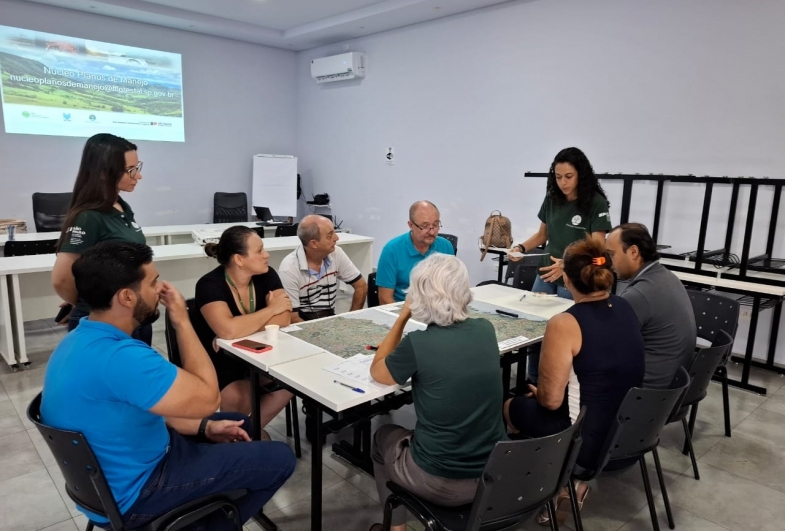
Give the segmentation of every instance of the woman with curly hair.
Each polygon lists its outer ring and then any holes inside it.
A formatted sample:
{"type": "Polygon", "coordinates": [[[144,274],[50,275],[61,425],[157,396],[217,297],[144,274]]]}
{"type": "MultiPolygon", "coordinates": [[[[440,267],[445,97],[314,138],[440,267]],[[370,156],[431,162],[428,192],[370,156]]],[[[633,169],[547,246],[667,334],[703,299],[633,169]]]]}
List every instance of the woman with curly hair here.
{"type": "MultiPolygon", "coordinates": [[[[575,146],[560,150],[551,164],[547,181],[547,194],[538,214],[541,223],[539,230],[527,240],[511,249],[523,253],[545,244],[545,254],[539,274],[531,291],[557,295],[572,300],[571,292],[564,286],[562,258],[565,248],[573,242],[583,239],[587,233],[595,240],[604,244],[606,234],[612,227],[609,212],[609,202],[586,155],[575,146]]],[[[531,355],[529,361],[528,377],[533,383],[537,383],[539,356],[531,355]]],[[[514,262],[521,258],[509,257],[514,262]]]]}

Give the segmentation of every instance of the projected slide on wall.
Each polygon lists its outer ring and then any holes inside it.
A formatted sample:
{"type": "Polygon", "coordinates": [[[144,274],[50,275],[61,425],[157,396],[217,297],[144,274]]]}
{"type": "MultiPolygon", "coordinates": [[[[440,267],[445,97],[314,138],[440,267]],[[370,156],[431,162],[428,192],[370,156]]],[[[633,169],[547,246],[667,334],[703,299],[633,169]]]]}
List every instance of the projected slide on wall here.
{"type": "Polygon", "coordinates": [[[0,26],[0,91],[6,133],[88,137],[100,132],[106,132],[136,140],[169,141],[184,142],[184,123],[181,56],[177,54],[94,41],[4,26],[0,26]]]}

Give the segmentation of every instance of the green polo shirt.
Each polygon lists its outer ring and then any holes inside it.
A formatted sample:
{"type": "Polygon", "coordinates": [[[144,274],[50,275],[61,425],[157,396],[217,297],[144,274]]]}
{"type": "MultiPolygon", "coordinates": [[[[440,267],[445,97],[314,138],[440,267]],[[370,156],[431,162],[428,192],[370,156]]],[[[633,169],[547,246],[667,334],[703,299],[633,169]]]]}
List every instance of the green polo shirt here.
{"type": "MultiPolygon", "coordinates": [[[[58,252],[76,253],[80,254],[100,242],[112,240],[126,241],[145,244],[146,239],[140,226],[135,222],[134,213],[131,208],[122,198],[118,198],[118,203],[122,206],[124,213],[114,208],[107,212],[92,210],[84,211],[77,216],[72,226],[66,229],[67,237],[58,252]]],[[[76,308],[88,312],[89,308],[81,299],[76,308]]]]}
{"type": "MultiPolygon", "coordinates": [[[[549,257],[562,258],[566,247],[574,242],[585,238],[586,234],[601,231],[610,231],[612,227],[609,212],[609,205],[607,199],[595,192],[589,212],[579,212],[577,200],[568,202],[562,205],[555,205],[549,196],[545,198],[537,217],[547,225],[547,235],[548,239],[545,250],[550,256],[543,256],[542,266],[548,266],[553,264],[549,257]]],[[[563,278],[559,278],[556,283],[563,285],[563,278]]]]}
{"type": "Polygon", "coordinates": [[[507,438],[502,416],[502,384],[499,374],[499,353],[496,335],[493,326],[485,319],[471,318],[444,328],[431,323],[425,331],[413,331],[404,336],[397,347],[385,360],[386,365],[396,383],[403,384],[411,377],[413,399],[417,420],[412,443],[412,457],[416,464],[430,474],[446,478],[461,479],[480,477],[490,452],[496,443],[507,438]]]}

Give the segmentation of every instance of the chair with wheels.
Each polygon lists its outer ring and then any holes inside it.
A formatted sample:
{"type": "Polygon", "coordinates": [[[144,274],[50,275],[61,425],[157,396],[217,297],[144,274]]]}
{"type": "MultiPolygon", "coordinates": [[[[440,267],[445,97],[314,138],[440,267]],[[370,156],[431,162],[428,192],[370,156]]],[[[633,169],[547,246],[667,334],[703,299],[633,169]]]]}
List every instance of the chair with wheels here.
{"type": "Polygon", "coordinates": [[[393,509],[402,505],[430,531],[499,531],[516,528],[523,519],[545,506],[549,511],[551,530],[558,531],[553,499],[569,481],[582,441],[580,432],[586,408],[582,408],[576,422],[564,432],[543,438],[498,442],[491,453],[480,478],[473,503],[457,507],[444,507],[426,501],[390,481],[387,485],[392,493],[385,502],[383,530],[389,531],[393,509]]]}
{"type": "MultiPolygon", "coordinates": [[[[286,417],[286,433],[287,437],[293,437],[295,442],[295,454],[297,458],[301,458],[301,446],[296,396],[287,404],[285,413],[286,417]]],[[[180,352],[176,337],[176,333],[171,323],[168,311],[164,315],[165,330],[164,331],[169,361],[178,367],[182,367],[182,361],[180,352]]],[[[196,323],[198,318],[195,299],[191,298],[186,301],[190,323],[196,323]]]]}
{"type": "Polygon", "coordinates": [[[367,307],[375,307],[380,305],[378,291],[378,287],[376,281],[377,272],[373,272],[369,274],[367,283],[368,287],[367,296],[367,307]]]}
{"type": "Polygon", "coordinates": [[[15,240],[7,241],[4,247],[4,257],[36,255],[47,254],[52,254],[56,252],[56,245],[58,240],[54,239],[50,240],[33,240],[25,241],[15,240]]]}
{"type": "MultiPolygon", "coordinates": [[[[109,520],[114,531],[126,531],[121,514],[100,465],[84,435],[79,432],[57,429],[43,423],[40,413],[42,393],[39,393],[28,407],[27,416],[41,434],[56,460],[65,480],[66,494],[78,505],[109,520]]],[[[234,529],[242,531],[243,527],[235,502],[247,494],[247,490],[241,489],[199,498],[172,510],[141,527],[134,529],[140,531],[174,531],[186,528],[212,514],[221,511],[227,519],[233,522],[234,529]]],[[[85,531],[92,531],[95,524],[89,520],[85,531]]]]}
{"type": "Polygon", "coordinates": [[[438,235],[446,239],[452,244],[454,252],[454,255],[457,255],[457,251],[458,237],[454,235],[442,233],[438,235]]]}
{"type": "MultiPolygon", "coordinates": [[[[609,430],[600,454],[601,460],[594,468],[586,468],[576,465],[573,474],[575,480],[588,481],[597,477],[605,469],[618,469],[622,464],[638,462],[640,466],[650,514],[654,531],[660,530],[645,458],[646,453],[652,452],[670,529],[676,528],[674,522],[657,449],[659,442],[659,434],[674,411],[679,407],[690,381],[687,371],[682,366],[677,373],[668,389],[653,389],[633,388],[629,390],[618,410],[616,417],[609,430]]],[[[577,506],[577,493],[572,480],[569,484],[575,531],[583,531],[581,516],[577,506]]]]}
{"type": "Polygon", "coordinates": [[[275,237],[297,236],[298,223],[289,225],[280,225],[276,227],[275,237]]]}
{"type": "Polygon", "coordinates": [[[688,371],[691,378],[691,383],[684,396],[680,408],[673,413],[667,423],[682,421],[685,435],[685,445],[683,453],[689,454],[693,469],[695,480],[700,479],[697,463],[692,443],[692,437],[697,416],[699,402],[707,396],[707,389],[718,366],[727,355],[733,345],[733,340],[725,331],[720,330],[715,340],[715,346],[697,350],[688,371]],[[689,422],[686,420],[689,412],[689,422]]]}
{"type": "MultiPolygon", "coordinates": [[[[696,323],[698,337],[714,345],[720,331],[723,331],[734,340],[738,326],[739,312],[739,301],[703,291],[687,289],[687,293],[691,301],[696,323]]],[[[712,379],[721,383],[722,388],[725,435],[731,438],[731,428],[728,383],[727,362],[730,357],[732,349],[732,344],[724,359],[721,360],[712,379]]]]}
{"type": "Polygon", "coordinates": [[[247,197],[246,193],[242,192],[236,193],[216,192],[214,195],[214,210],[213,223],[241,223],[248,222],[247,197]]]}
{"type": "Polygon", "coordinates": [[[56,193],[45,193],[37,192],[32,194],[32,202],[35,228],[36,226],[36,232],[60,232],[65,219],[72,196],[72,192],[56,193]]]}

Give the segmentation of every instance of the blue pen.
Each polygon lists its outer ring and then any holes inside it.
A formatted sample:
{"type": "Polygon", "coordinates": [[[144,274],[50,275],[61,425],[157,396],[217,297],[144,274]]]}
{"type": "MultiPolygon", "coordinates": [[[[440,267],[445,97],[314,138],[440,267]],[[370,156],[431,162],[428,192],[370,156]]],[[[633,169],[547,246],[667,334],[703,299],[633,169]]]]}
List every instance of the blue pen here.
{"type": "Polygon", "coordinates": [[[334,379],[334,383],[336,383],[343,386],[348,388],[355,392],[364,394],[366,392],[362,389],[357,387],[352,387],[352,386],[334,379]]]}

